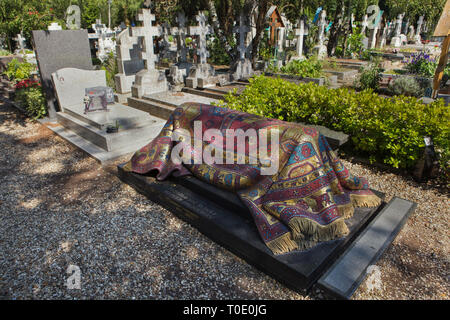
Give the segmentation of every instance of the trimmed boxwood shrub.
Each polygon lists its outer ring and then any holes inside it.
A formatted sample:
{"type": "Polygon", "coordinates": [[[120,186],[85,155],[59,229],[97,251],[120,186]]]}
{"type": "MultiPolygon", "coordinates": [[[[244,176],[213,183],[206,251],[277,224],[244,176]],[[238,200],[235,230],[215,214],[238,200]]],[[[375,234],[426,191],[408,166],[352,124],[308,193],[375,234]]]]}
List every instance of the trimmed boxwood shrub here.
{"type": "MultiPolygon", "coordinates": [[[[379,161],[397,168],[412,168],[421,156],[425,145],[423,136],[432,136],[437,151],[440,156],[440,162],[445,171],[448,172],[450,159],[450,111],[442,99],[426,105],[415,97],[397,96],[390,98],[383,98],[369,89],[358,92],[347,88],[331,89],[311,83],[304,83],[296,84],[277,78],[260,76],[250,79],[250,85],[237,97],[231,92],[225,96],[226,107],[281,120],[293,122],[301,122],[320,125],[349,134],[355,151],[368,157],[373,161],[379,161]]],[[[218,105],[225,106],[225,101],[220,101],[218,105]]]]}

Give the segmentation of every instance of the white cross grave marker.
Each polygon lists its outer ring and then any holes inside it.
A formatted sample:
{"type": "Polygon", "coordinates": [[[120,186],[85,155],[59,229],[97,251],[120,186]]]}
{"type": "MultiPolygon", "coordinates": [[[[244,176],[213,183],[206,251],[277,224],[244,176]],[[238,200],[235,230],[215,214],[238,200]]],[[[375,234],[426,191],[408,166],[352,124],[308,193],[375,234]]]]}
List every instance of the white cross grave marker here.
{"type": "Polygon", "coordinates": [[[324,10],[323,9],[320,15],[319,30],[319,38],[318,36],[319,41],[319,45],[322,46],[324,41],[324,36],[326,21],[326,11],[324,10]]]}
{"type": "Polygon", "coordinates": [[[140,10],[137,16],[137,20],[142,22],[142,27],[130,27],[130,36],[135,37],[141,37],[143,45],[143,50],[140,54],[141,59],[144,60],[145,69],[150,70],[155,68],[155,62],[157,61],[157,57],[154,53],[153,42],[153,37],[162,35],[161,27],[157,26],[152,26],[152,21],[155,21],[155,15],[151,13],[151,9],[140,9],[140,10]]]}
{"type": "Polygon", "coordinates": [[[363,20],[361,26],[362,26],[361,33],[364,34],[366,29],[368,25],[368,16],[366,13],[363,18],[363,20]]]}
{"type": "Polygon", "coordinates": [[[207,19],[202,11],[196,16],[196,20],[199,22],[199,26],[190,26],[188,30],[190,36],[198,36],[198,46],[197,53],[200,58],[200,64],[204,64],[207,62],[207,58],[209,54],[207,50],[206,36],[213,33],[212,27],[206,24],[207,19]]]}
{"type": "Polygon", "coordinates": [[[294,30],[295,32],[295,36],[297,40],[296,47],[296,57],[300,57],[299,58],[303,57],[303,53],[302,55],[303,49],[303,45],[304,35],[307,35],[308,33],[307,27],[306,29],[303,18],[298,21],[298,28],[294,30]]]}

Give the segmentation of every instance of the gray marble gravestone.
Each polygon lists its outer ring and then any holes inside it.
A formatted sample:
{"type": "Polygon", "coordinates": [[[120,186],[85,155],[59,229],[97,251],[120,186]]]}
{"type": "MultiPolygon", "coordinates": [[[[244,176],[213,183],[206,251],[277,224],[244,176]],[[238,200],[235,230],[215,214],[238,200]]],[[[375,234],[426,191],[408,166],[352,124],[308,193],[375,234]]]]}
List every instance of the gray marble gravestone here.
{"type": "Polygon", "coordinates": [[[47,100],[48,112],[50,118],[56,118],[56,113],[59,109],[50,75],[60,69],[69,67],[87,70],[92,70],[93,68],[87,32],[86,30],[56,30],[52,31],[32,30],[33,47],[36,54],[42,86],[47,100]]]}
{"type": "Polygon", "coordinates": [[[107,105],[107,111],[99,110],[86,113],[84,103],[85,89],[95,87],[106,87],[106,81],[105,70],[99,70],[91,71],[72,68],[64,68],[52,73],[52,79],[57,97],[62,110],[56,114],[57,121],[62,127],[52,128],[55,132],[79,147],[101,162],[113,159],[124,154],[133,152],[146,144],[158,134],[165,122],[164,120],[154,117],[145,112],[120,104],[115,103],[107,105]],[[119,131],[115,133],[107,133],[107,126],[119,127],[119,131]]]}
{"type": "Polygon", "coordinates": [[[139,40],[138,37],[134,37],[130,35],[130,31],[126,28],[117,36],[116,46],[117,64],[119,73],[115,75],[116,91],[120,94],[131,94],[131,88],[135,80],[135,77],[138,72],[144,69],[144,62],[141,60],[140,55],[143,49],[139,40]]]}
{"type": "MultiPolygon", "coordinates": [[[[205,183],[193,177],[172,178],[168,181],[156,181],[153,175],[141,175],[126,171],[119,165],[118,170],[120,179],[195,227],[201,232],[216,242],[290,288],[303,294],[317,282],[324,289],[335,297],[349,299],[364,278],[368,267],[375,264],[380,256],[393,240],[400,230],[408,217],[416,207],[414,203],[395,197],[388,203],[383,203],[377,208],[357,208],[353,217],[345,221],[351,231],[348,236],[332,241],[322,242],[309,250],[295,251],[280,255],[275,255],[265,246],[258,233],[252,216],[236,195],[205,183]]],[[[380,197],[384,196],[375,191],[380,197]]]]}

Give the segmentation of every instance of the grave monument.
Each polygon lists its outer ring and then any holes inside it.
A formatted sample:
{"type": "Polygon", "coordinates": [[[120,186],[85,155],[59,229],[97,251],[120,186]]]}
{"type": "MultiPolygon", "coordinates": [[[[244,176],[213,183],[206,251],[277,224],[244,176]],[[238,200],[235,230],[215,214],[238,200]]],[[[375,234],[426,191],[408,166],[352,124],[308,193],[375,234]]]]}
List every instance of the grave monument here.
{"type": "Polygon", "coordinates": [[[144,63],[141,59],[141,52],[143,51],[142,44],[139,38],[131,36],[129,29],[127,28],[119,33],[116,43],[116,49],[118,72],[114,77],[116,90],[118,94],[126,96],[131,96],[131,88],[135,80],[136,74],[145,68],[144,63]]]}
{"type": "Polygon", "coordinates": [[[234,27],[233,31],[239,33],[239,45],[237,49],[239,53],[239,57],[233,65],[230,70],[231,74],[231,80],[247,79],[251,77],[254,73],[251,62],[250,57],[250,52],[249,48],[245,43],[246,36],[250,29],[247,24],[247,20],[242,13],[239,18],[239,25],[234,27]]]}
{"type": "Polygon", "coordinates": [[[318,44],[313,48],[313,52],[314,52],[318,55],[319,59],[323,59],[326,58],[327,54],[327,48],[324,44],[325,39],[325,35],[326,15],[326,11],[322,10],[320,14],[319,26],[318,35],[318,44]]]}
{"type": "Polygon", "coordinates": [[[155,69],[155,64],[157,57],[154,52],[153,39],[154,37],[161,36],[162,32],[161,28],[157,26],[153,26],[152,23],[155,19],[154,13],[153,15],[150,9],[144,8],[139,11],[137,16],[137,20],[142,22],[142,26],[138,27],[130,27],[130,33],[131,37],[139,37],[141,40],[143,49],[140,53],[140,57],[144,62],[144,68],[136,74],[135,81],[131,88],[133,97],[141,98],[144,95],[154,93],[168,91],[168,86],[166,77],[164,72],[155,69]]]}
{"type": "Polygon", "coordinates": [[[290,59],[295,60],[301,60],[305,59],[304,55],[303,54],[303,44],[304,36],[309,34],[308,33],[308,29],[303,19],[299,19],[297,24],[298,28],[294,29],[294,34],[296,38],[296,54],[290,59]]]}
{"type": "Polygon", "coordinates": [[[192,88],[200,87],[203,88],[208,86],[215,85],[218,81],[214,68],[214,67],[207,63],[207,58],[209,54],[207,49],[206,38],[208,34],[212,34],[213,30],[211,26],[207,24],[207,19],[203,12],[201,12],[195,17],[198,22],[198,26],[188,26],[188,34],[191,36],[196,36],[197,52],[196,50],[197,58],[196,63],[192,66],[186,79],[186,86],[192,88]]]}
{"type": "Polygon", "coordinates": [[[56,97],[55,97],[53,84],[51,80],[51,74],[62,68],[76,68],[86,70],[92,70],[93,68],[88,38],[88,34],[86,30],[55,30],[51,31],[45,30],[32,30],[32,40],[33,46],[36,56],[42,87],[47,100],[48,114],[50,118],[56,118],[56,112],[60,110],[56,97]]]}
{"type": "Polygon", "coordinates": [[[424,15],[420,16],[418,20],[417,25],[416,33],[414,37],[414,41],[417,45],[421,45],[421,37],[420,35],[424,19],[424,15]]]}
{"type": "Polygon", "coordinates": [[[394,36],[391,40],[391,46],[396,47],[400,47],[402,44],[401,30],[402,24],[402,20],[404,16],[404,14],[399,14],[396,21],[395,31],[394,36]]]}

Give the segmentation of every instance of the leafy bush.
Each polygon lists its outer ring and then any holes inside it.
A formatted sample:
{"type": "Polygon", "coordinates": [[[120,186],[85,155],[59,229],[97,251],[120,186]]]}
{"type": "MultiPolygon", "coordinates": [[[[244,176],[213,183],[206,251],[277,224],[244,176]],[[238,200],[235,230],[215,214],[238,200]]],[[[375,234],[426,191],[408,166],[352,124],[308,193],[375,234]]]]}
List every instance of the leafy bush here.
{"type": "Polygon", "coordinates": [[[397,78],[388,85],[388,92],[392,95],[401,95],[419,97],[423,96],[424,92],[419,83],[414,77],[408,76],[404,76],[397,78]]]}
{"type": "MultiPolygon", "coordinates": [[[[424,145],[423,136],[429,136],[433,138],[443,168],[448,172],[450,159],[450,111],[441,98],[427,105],[412,97],[398,96],[387,99],[380,96],[369,89],[359,92],[346,88],[332,89],[312,83],[305,83],[297,84],[277,78],[260,76],[250,79],[250,84],[238,97],[231,92],[225,96],[226,102],[226,107],[285,121],[322,125],[334,130],[341,131],[351,136],[350,142],[355,152],[366,155],[369,159],[383,162],[396,168],[412,168],[422,154],[424,145]]],[[[217,105],[225,105],[223,100],[217,105]]]]}
{"type": "Polygon", "coordinates": [[[41,84],[37,81],[28,80],[24,80],[16,84],[15,100],[20,103],[26,108],[27,114],[35,120],[41,118],[47,114],[46,106],[46,101],[42,91],[41,84]]]}
{"type": "Polygon", "coordinates": [[[365,67],[362,68],[361,73],[356,81],[355,86],[360,90],[371,89],[375,90],[375,91],[379,89],[379,83],[381,79],[381,72],[382,70],[380,66],[380,60],[375,59],[365,67]]]}
{"type": "MultiPolygon", "coordinates": [[[[229,65],[231,61],[229,56],[225,48],[220,42],[216,35],[214,37],[211,42],[208,43],[208,48],[210,55],[209,59],[211,63],[218,65],[229,65]]],[[[232,40],[230,45],[234,46],[234,40],[233,42],[232,40]]]]}
{"type": "Polygon", "coordinates": [[[322,75],[322,61],[318,60],[316,56],[313,56],[308,59],[302,60],[293,60],[288,63],[284,66],[280,68],[281,73],[282,73],[304,77],[308,77],[317,78],[322,75]]]}
{"type": "Polygon", "coordinates": [[[35,69],[35,65],[34,65],[30,63],[25,60],[22,62],[20,62],[15,58],[9,62],[7,66],[7,70],[4,73],[8,78],[10,81],[17,82],[27,79],[29,79],[31,74],[35,69]]]}
{"type": "Polygon", "coordinates": [[[107,85],[115,90],[115,82],[114,77],[118,72],[118,68],[117,61],[115,57],[113,52],[110,52],[107,57],[102,64],[101,69],[101,70],[105,70],[106,76],[107,85]]]}
{"type": "Polygon", "coordinates": [[[0,56],[9,56],[11,54],[8,50],[0,49],[0,56]]]}

